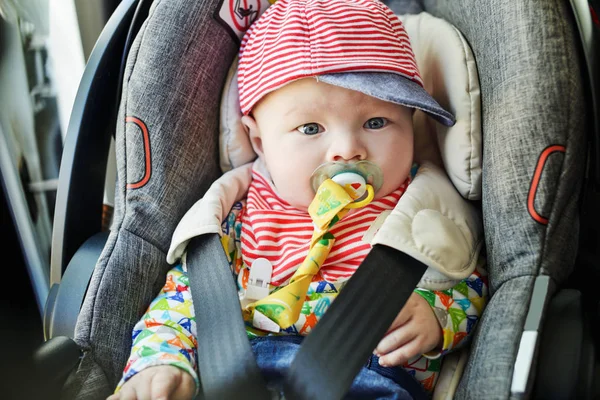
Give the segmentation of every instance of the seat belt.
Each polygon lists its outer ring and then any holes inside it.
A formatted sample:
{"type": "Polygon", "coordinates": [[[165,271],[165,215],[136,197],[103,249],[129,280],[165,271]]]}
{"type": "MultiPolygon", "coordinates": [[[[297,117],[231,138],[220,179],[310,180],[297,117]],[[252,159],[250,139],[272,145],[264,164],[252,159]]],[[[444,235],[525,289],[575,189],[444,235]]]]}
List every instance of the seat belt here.
{"type": "MultiPolygon", "coordinates": [[[[351,386],[353,380],[410,296],[427,269],[426,265],[403,253],[385,245],[375,245],[316,326],[310,334],[306,336],[287,373],[284,385],[285,398],[289,400],[320,399],[341,399],[351,386]]],[[[243,323],[238,295],[218,234],[209,234],[192,239],[188,247],[187,260],[189,283],[196,316],[198,351],[198,368],[205,399],[267,399],[271,398],[255,361],[243,323]]]]}
{"type": "Polygon", "coordinates": [[[242,317],[239,299],[232,274],[221,243],[220,238],[217,234],[207,234],[192,239],[188,246],[186,263],[190,290],[192,295],[197,331],[197,342],[198,368],[201,384],[200,393],[197,399],[239,399],[260,400],[272,399],[252,353],[242,317]]]}
{"type": "Polygon", "coordinates": [[[426,265],[407,255],[390,247],[382,245],[375,245],[342,290],[310,334],[306,336],[287,373],[284,384],[284,391],[286,400],[331,399],[342,399],[360,370],[399,312],[403,307],[427,269],[426,265]]]}

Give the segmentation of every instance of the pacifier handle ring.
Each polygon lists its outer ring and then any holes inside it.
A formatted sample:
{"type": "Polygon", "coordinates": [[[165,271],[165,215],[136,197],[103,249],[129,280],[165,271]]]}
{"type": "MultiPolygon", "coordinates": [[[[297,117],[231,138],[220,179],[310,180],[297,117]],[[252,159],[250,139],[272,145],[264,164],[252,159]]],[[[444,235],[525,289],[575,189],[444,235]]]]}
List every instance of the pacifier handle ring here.
{"type": "Polygon", "coordinates": [[[367,192],[367,196],[365,199],[358,202],[354,202],[350,203],[343,208],[350,209],[354,209],[363,207],[370,203],[373,200],[374,196],[374,190],[372,186],[373,185],[367,184],[366,187],[367,192]]]}

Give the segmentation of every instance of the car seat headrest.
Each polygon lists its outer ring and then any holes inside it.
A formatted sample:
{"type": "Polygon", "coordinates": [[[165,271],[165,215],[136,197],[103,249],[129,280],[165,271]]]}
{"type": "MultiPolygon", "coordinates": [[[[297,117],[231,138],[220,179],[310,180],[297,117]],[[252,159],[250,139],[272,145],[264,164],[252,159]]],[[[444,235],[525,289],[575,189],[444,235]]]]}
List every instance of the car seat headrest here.
{"type": "MultiPolygon", "coordinates": [[[[427,13],[420,14],[400,16],[409,35],[425,88],[436,100],[440,105],[454,114],[456,118],[456,124],[451,127],[446,127],[430,118],[421,111],[417,110],[413,117],[415,136],[415,161],[420,162],[427,160],[435,163],[444,168],[456,188],[464,198],[471,200],[481,199],[482,161],[481,112],[479,80],[475,62],[471,49],[461,33],[447,21],[434,17],[427,13]]],[[[230,69],[222,94],[219,145],[220,145],[220,165],[223,172],[242,165],[255,159],[256,155],[252,149],[248,135],[242,124],[237,85],[237,58],[230,69]]]]}

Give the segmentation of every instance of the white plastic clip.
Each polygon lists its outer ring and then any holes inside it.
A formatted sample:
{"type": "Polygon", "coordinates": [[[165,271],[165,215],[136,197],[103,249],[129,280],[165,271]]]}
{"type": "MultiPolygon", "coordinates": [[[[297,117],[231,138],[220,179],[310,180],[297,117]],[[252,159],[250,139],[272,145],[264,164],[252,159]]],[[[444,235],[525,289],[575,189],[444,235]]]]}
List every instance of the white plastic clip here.
{"type": "Polygon", "coordinates": [[[244,296],[242,299],[242,305],[245,306],[255,301],[263,299],[269,295],[269,286],[271,279],[273,268],[271,263],[266,258],[257,258],[252,264],[249,275],[246,291],[244,296]]]}

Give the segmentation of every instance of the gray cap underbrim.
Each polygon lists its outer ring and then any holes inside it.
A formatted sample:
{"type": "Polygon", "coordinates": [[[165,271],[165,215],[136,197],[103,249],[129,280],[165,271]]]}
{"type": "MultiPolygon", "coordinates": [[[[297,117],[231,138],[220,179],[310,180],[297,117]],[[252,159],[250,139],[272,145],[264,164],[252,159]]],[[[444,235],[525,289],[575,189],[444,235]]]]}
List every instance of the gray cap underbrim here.
{"type": "Polygon", "coordinates": [[[412,108],[418,109],[423,111],[439,122],[446,126],[452,126],[455,122],[454,116],[439,105],[427,91],[417,83],[407,78],[395,73],[378,72],[344,72],[319,75],[318,80],[325,83],[361,92],[367,95],[386,101],[412,108]]]}

